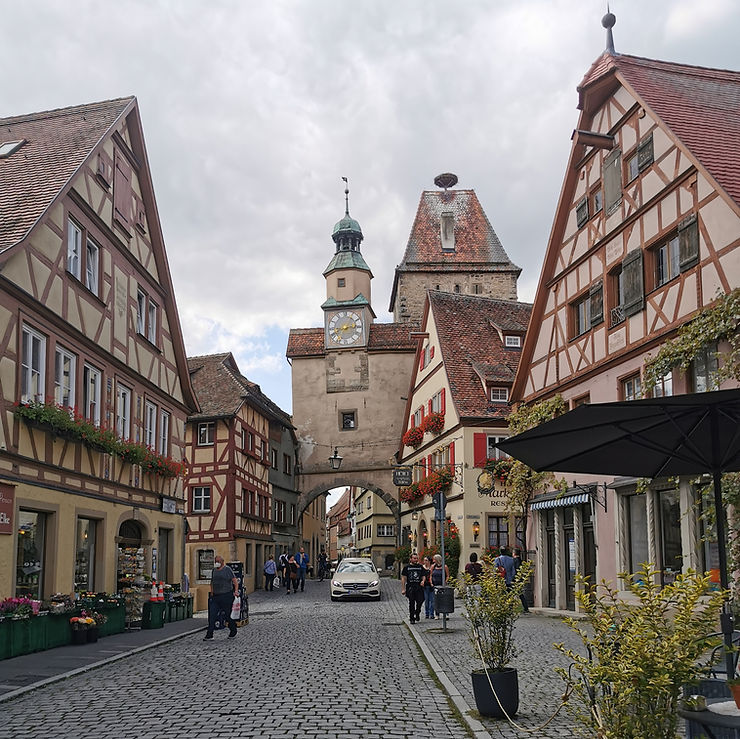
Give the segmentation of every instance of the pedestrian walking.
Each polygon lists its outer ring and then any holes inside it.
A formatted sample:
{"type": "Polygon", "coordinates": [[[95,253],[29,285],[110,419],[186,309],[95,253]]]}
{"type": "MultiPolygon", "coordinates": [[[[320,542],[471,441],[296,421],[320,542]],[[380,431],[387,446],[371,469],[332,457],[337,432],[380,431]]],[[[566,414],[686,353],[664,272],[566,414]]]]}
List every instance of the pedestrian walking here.
{"type": "Polygon", "coordinates": [[[419,621],[421,605],[424,601],[424,592],[422,584],[424,577],[424,568],[419,562],[419,558],[417,553],[413,553],[410,558],[410,563],[404,567],[401,573],[402,594],[408,598],[409,602],[409,609],[410,621],[412,624],[419,621]]]}
{"type": "Polygon", "coordinates": [[[237,633],[236,621],[230,616],[234,599],[239,594],[239,584],[232,569],[225,564],[222,556],[216,555],[212,571],[209,601],[208,606],[208,625],[205,640],[212,640],[216,622],[220,617],[221,611],[225,613],[229,629],[228,638],[234,638],[237,633]]]}
{"type": "Polygon", "coordinates": [[[281,571],[281,575],[282,581],[285,585],[287,590],[290,591],[290,579],[289,560],[290,558],[287,552],[283,552],[280,556],[278,562],[281,571]]]}
{"type": "Polygon", "coordinates": [[[292,586],[294,595],[297,591],[298,585],[298,575],[299,569],[294,556],[290,556],[288,564],[288,572],[286,594],[290,595],[292,586]]]}
{"type": "Polygon", "coordinates": [[[425,556],[422,561],[422,565],[424,569],[424,578],[422,584],[424,591],[425,619],[432,619],[435,617],[434,606],[434,590],[431,577],[431,562],[430,558],[425,556]]]}
{"type": "MultiPolygon", "coordinates": [[[[446,583],[449,579],[449,569],[446,563],[442,568],[442,558],[440,554],[435,554],[432,559],[431,582],[432,580],[433,591],[436,587],[440,587],[446,583]]],[[[439,619],[439,614],[437,614],[435,618],[439,619]]]]}
{"type": "Polygon", "coordinates": [[[320,581],[323,581],[324,577],[329,575],[328,559],[325,551],[323,549],[319,555],[318,572],[320,581]]]}
{"type": "Polygon", "coordinates": [[[266,562],[264,566],[265,584],[265,590],[273,591],[273,585],[277,571],[277,566],[273,555],[271,554],[266,562]]]}
{"type": "MultiPolygon", "coordinates": [[[[515,572],[515,576],[518,571],[522,563],[521,554],[519,549],[514,549],[512,552],[512,557],[514,564],[515,572]]],[[[524,595],[523,589],[520,594],[520,598],[522,605],[524,613],[529,613],[529,609],[528,604],[524,595]]]]}
{"type": "Polygon", "coordinates": [[[516,575],[516,570],[514,560],[511,556],[507,547],[502,547],[499,554],[494,560],[494,565],[505,580],[507,587],[510,587],[516,575]]]}
{"type": "Polygon", "coordinates": [[[300,547],[300,551],[295,557],[295,561],[298,567],[298,582],[300,585],[300,589],[303,593],[305,584],[307,571],[309,563],[309,556],[305,551],[304,547],[300,547]]]}
{"type": "Polygon", "coordinates": [[[465,571],[471,578],[474,583],[479,580],[482,574],[482,566],[478,560],[477,552],[471,552],[469,559],[469,563],[465,565],[465,571]]]}

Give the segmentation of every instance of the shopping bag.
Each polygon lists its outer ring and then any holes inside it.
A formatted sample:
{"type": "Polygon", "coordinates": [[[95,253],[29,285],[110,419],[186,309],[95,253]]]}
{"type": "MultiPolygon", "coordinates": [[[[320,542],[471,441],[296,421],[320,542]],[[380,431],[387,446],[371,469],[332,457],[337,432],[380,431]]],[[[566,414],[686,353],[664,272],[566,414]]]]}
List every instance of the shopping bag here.
{"type": "Polygon", "coordinates": [[[239,596],[235,596],[232,607],[231,612],[231,620],[239,620],[241,615],[241,600],[239,596]]]}

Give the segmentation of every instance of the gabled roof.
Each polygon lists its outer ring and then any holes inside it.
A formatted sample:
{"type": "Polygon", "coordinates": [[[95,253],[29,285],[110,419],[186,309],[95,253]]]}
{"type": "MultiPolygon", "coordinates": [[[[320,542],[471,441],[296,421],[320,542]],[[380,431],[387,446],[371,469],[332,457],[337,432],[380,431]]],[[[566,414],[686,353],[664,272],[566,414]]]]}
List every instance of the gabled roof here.
{"type": "Polygon", "coordinates": [[[260,387],[241,374],[231,352],[219,354],[191,357],[187,360],[190,373],[190,378],[201,409],[199,413],[189,416],[189,421],[207,418],[226,418],[236,415],[241,407],[245,403],[257,408],[271,420],[275,420],[287,427],[292,429],[292,423],[289,414],[282,410],[261,391],[260,387]]]}
{"type": "Polygon", "coordinates": [[[0,119],[0,143],[25,139],[26,143],[9,157],[0,160],[0,253],[23,239],[46,211],[96,146],[128,111],[135,101],[134,96],[100,102],[0,119]]]}
{"type": "MultiPolygon", "coordinates": [[[[420,330],[418,324],[410,323],[370,323],[369,328],[369,339],[367,347],[369,351],[391,351],[416,352],[417,340],[409,336],[411,332],[420,330]]],[[[324,341],[325,336],[324,328],[290,329],[286,354],[287,358],[319,356],[323,356],[326,352],[324,341]]]]}
{"type": "Polygon", "coordinates": [[[485,389],[485,382],[500,382],[508,385],[513,381],[520,357],[520,350],[505,347],[496,327],[507,326],[506,331],[524,332],[527,328],[532,306],[528,303],[477,296],[430,291],[428,295],[429,307],[438,336],[442,358],[453,401],[461,419],[469,418],[506,419],[512,410],[506,403],[491,403],[485,389]]]}
{"type": "Polygon", "coordinates": [[[609,77],[614,77],[614,86],[619,81],[633,91],[638,99],[655,114],[736,203],[740,204],[740,148],[737,144],[740,139],[740,72],[693,66],[605,52],[593,65],[578,88],[581,103],[579,107],[589,108],[588,94],[595,88],[604,88],[593,102],[597,104],[614,87],[606,84],[609,77]]]}

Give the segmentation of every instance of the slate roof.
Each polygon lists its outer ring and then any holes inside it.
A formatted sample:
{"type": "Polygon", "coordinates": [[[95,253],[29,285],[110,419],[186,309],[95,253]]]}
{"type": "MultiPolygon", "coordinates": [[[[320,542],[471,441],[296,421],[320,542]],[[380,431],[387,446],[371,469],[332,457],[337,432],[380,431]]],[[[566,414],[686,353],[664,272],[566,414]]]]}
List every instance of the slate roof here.
{"type": "Polygon", "coordinates": [[[449,190],[445,191],[423,191],[402,262],[397,269],[403,271],[458,271],[462,268],[470,269],[473,264],[476,270],[488,272],[522,270],[511,262],[473,190],[449,190]],[[443,252],[440,229],[441,213],[450,211],[454,216],[455,251],[443,252]]]}
{"type": "Polygon", "coordinates": [[[192,357],[187,359],[191,382],[196,394],[200,407],[200,413],[189,416],[189,421],[207,418],[221,418],[234,416],[245,402],[250,405],[255,406],[272,420],[275,420],[292,429],[292,423],[289,414],[282,410],[261,391],[260,387],[241,374],[231,352],[218,354],[192,357]]]}
{"type": "Polygon", "coordinates": [[[111,129],[134,102],[134,96],[7,118],[0,118],[0,143],[23,139],[28,141],[8,158],[0,159],[0,253],[23,239],[74,175],[97,144],[111,129]]]}
{"type": "MultiPolygon", "coordinates": [[[[369,351],[388,351],[415,352],[417,347],[417,339],[410,336],[410,332],[419,331],[419,325],[412,323],[370,323],[369,339],[367,347],[369,351]]],[[[324,341],[324,328],[290,329],[286,354],[287,358],[318,356],[323,356],[326,352],[324,341]]]]}
{"type": "Polygon", "coordinates": [[[734,201],[740,205],[740,80],[740,72],[707,68],[605,52],[595,61],[578,88],[582,107],[591,89],[604,83],[610,74],[621,79],[695,157],[734,201]]]}
{"type": "Polygon", "coordinates": [[[430,291],[428,295],[431,312],[437,332],[442,356],[454,404],[461,418],[506,419],[512,410],[508,404],[490,402],[485,390],[485,381],[508,384],[513,382],[521,353],[519,349],[505,348],[498,331],[522,335],[526,331],[532,308],[532,304],[486,297],[430,291]]]}

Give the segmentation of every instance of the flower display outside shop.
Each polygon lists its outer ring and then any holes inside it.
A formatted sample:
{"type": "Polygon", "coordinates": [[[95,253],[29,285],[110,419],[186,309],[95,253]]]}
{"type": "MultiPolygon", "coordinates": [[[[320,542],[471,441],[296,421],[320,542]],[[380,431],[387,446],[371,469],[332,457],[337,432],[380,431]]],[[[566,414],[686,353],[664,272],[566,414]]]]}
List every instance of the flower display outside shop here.
{"type": "Polygon", "coordinates": [[[437,435],[441,433],[444,428],[444,415],[438,412],[434,412],[427,415],[422,421],[421,428],[425,433],[429,433],[437,435]]]}
{"type": "Polygon", "coordinates": [[[71,409],[49,402],[32,401],[27,403],[15,403],[14,415],[31,425],[48,429],[52,434],[83,443],[90,448],[103,453],[112,454],[131,464],[140,465],[144,471],[163,477],[172,478],[185,474],[185,465],[170,458],[157,453],[144,444],[119,438],[114,431],[104,426],[97,427],[78,413],[76,409],[71,409]]]}
{"type": "Polygon", "coordinates": [[[74,631],[87,630],[96,626],[96,621],[92,616],[84,615],[74,616],[70,619],[71,626],[74,631]]]}
{"type": "Polygon", "coordinates": [[[421,499],[427,495],[433,496],[435,493],[448,490],[451,486],[454,479],[452,471],[449,467],[444,467],[436,471],[432,472],[425,478],[405,488],[402,488],[399,495],[401,500],[410,504],[421,499]]]}
{"type": "Polygon", "coordinates": [[[0,616],[5,617],[26,618],[37,614],[39,609],[37,602],[25,597],[11,597],[0,601],[0,616]]]}
{"type": "Polygon", "coordinates": [[[404,445],[409,447],[416,448],[420,445],[423,439],[424,433],[421,427],[410,427],[403,436],[402,439],[404,445]]]}

